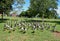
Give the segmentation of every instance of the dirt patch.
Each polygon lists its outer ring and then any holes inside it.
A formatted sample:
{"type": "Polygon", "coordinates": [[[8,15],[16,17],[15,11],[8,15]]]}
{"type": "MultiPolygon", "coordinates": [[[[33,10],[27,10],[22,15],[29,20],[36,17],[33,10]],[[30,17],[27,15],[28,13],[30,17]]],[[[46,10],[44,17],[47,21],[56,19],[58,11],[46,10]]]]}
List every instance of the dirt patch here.
{"type": "Polygon", "coordinates": [[[23,36],[19,38],[21,39],[19,40],[23,41],[26,41],[28,38],[28,36],[23,36]]]}
{"type": "Polygon", "coordinates": [[[60,32],[56,31],[54,31],[53,34],[55,37],[56,38],[60,38],[60,32]]]}

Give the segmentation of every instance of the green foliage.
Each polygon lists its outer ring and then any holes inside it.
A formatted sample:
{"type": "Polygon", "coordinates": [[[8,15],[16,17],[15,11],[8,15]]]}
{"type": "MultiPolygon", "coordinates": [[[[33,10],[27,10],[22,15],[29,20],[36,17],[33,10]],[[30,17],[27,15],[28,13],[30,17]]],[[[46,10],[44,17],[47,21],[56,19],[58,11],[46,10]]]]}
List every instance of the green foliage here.
{"type": "MultiPolygon", "coordinates": [[[[0,0],[0,13],[2,13],[2,20],[3,18],[3,12],[8,15],[8,14],[10,11],[11,9],[12,11],[12,4],[14,4],[14,0],[0,0]]],[[[23,3],[24,5],[24,0],[15,0],[17,1],[17,5],[20,4],[22,6],[18,6],[18,8],[22,7],[23,3]]]]}
{"type": "MultiPolygon", "coordinates": [[[[28,11],[22,11],[20,15],[18,16],[22,17],[20,16],[25,17],[31,17],[31,13],[28,11]]],[[[32,14],[32,16],[33,16],[33,15],[32,14]]]]}
{"type": "Polygon", "coordinates": [[[2,20],[3,18],[3,12],[6,13],[8,13],[6,12],[12,9],[12,6],[11,6],[13,2],[13,0],[0,0],[0,13],[2,13],[2,20]]]}
{"type": "Polygon", "coordinates": [[[44,17],[47,18],[56,18],[57,14],[55,10],[56,8],[57,10],[57,0],[52,0],[54,1],[50,0],[30,0],[30,5],[29,10],[26,11],[29,11],[29,14],[32,18],[32,16],[35,17],[39,12],[39,16],[37,17],[42,17],[43,13],[44,15],[44,17]]]}
{"type": "Polygon", "coordinates": [[[11,6],[13,2],[13,0],[1,0],[0,3],[0,11],[5,12],[7,10],[11,10],[12,8],[12,6],[11,6]]]}
{"type": "MultiPolygon", "coordinates": [[[[14,0],[0,0],[0,12],[5,12],[9,10],[12,10],[12,5],[14,2],[14,0]]],[[[22,6],[24,4],[24,0],[16,0],[18,5],[19,4],[22,6]]],[[[19,7],[18,6],[18,8],[19,8],[19,7]]]]}

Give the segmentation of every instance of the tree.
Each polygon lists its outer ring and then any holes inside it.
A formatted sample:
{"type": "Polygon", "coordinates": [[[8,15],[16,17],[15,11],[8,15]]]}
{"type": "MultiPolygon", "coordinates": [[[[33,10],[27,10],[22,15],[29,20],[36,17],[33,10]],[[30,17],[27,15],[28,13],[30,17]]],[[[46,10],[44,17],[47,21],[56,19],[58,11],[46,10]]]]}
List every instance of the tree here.
{"type": "Polygon", "coordinates": [[[12,6],[11,6],[13,2],[13,0],[8,0],[10,1],[4,0],[0,0],[0,11],[2,14],[2,20],[3,18],[3,13],[7,11],[8,10],[12,9],[12,6]]]}
{"type": "MultiPolygon", "coordinates": [[[[11,9],[12,11],[12,4],[14,4],[14,1],[18,1],[16,2],[21,5],[20,7],[23,5],[24,1],[25,0],[0,0],[0,13],[2,13],[2,20],[3,18],[3,13],[7,13],[8,10],[8,13],[11,9]]],[[[18,7],[19,7],[19,6],[18,5],[18,7]]]]}
{"type": "Polygon", "coordinates": [[[52,0],[54,1],[50,0],[30,0],[30,9],[29,7],[30,11],[35,11],[30,13],[32,13],[36,15],[39,13],[40,15],[38,16],[42,17],[44,13],[44,17],[52,16],[52,17],[56,17],[57,13],[56,13],[55,9],[57,9],[57,0],[52,0]],[[50,14],[50,12],[51,12],[51,13],[50,14]],[[55,16],[53,16],[53,15],[54,15],[55,16]]]}

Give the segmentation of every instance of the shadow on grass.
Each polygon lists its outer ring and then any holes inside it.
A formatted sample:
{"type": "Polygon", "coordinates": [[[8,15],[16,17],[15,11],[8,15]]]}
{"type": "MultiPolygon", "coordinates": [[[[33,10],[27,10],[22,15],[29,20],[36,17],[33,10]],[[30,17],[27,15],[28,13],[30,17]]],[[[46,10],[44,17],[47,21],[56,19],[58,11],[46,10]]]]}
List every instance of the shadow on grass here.
{"type": "MultiPolygon", "coordinates": [[[[42,22],[42,20],[26,20],[26,22],[42,22]]],[[[48,21],[44,20],[44,22],[46,22],[55,23],[60,24],[60,21],[48,21]]]]}
{"type": "Polygon", "coordinates": [[[10,19],[0,19],[0,23],[4,23],[8,20],[10,19]]]}
{"type": "MultiPolygon", "coordinates": [[[[22,22],[42,22],[42,20],[35,20],[31,19],[33,20],[26,20],[22,22]]],[[[50,21],[44,20],[44,22],[48,22],[53,23],[60,24],[60,21],[50,21]]],[[[8,20],[10,20],[5,18],[3,19],[4,20],[0,19],[0,23],[4,23],[8,20]]]]}
{"type": "Polygon", "coordinates": [[[60,24],[60,21],[50,21],[48,22],[60,24]]]}

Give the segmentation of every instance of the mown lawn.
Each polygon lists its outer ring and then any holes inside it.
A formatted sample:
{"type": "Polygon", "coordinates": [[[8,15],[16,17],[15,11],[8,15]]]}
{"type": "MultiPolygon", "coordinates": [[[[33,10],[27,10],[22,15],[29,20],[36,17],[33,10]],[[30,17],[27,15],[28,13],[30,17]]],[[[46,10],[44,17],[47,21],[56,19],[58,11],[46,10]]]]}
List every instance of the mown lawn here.
{"type": "MultiPolygon", "coordinates": [[[[29,18],[19,17],[21,18],[17,17],[3,17],[7,19],[7,20],[2,21],[0,18],[0,41],[60,41],[60,36],[57,36],[57,33],[55,36],[54,32],[52,32],[49,30],[45,30],[42,32],[38,30],[35,30],[37,31],[33,34],[32,35],[31,30],[29,30],[24,34],[21,33],[17,30],[13,32],[9,33],[7,32],[9,31],[3,31],[3,26],[5,22],[13,20],[24,21],[32,22],[36,22],[36,21],[41,23],[42,19],[40,18],[29,18]]],[[[57,24],[55,31],[56,30],[60,32],[60,19],[43,19],[45,20],[45,23],[53,24],[51,25],[57,24]]],[[[59,32],[58,34],[60,35],[59,32]]]]}

